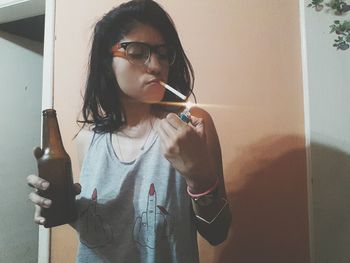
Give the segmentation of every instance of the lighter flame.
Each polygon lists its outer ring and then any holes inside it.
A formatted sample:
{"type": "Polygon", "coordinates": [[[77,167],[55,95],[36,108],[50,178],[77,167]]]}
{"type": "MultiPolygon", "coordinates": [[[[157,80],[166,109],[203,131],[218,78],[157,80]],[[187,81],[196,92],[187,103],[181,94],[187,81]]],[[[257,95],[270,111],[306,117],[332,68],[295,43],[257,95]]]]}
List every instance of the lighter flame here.
{"type": "Polygon", "coordinates": [[[187,101],[185,104],[186,109],[190,110],[195,104],[190,101],[187,101]]]}

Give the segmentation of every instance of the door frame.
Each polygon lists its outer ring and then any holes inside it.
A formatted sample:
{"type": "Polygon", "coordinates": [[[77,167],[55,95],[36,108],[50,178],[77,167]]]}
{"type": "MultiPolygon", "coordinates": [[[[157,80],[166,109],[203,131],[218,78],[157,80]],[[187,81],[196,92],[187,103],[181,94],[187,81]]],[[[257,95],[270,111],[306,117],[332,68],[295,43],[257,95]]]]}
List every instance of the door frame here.
{"type": "MultiPolygon", "coordinates": [[[[54,107],[54,65],[55,36],[55,18],[56,0],[45,0],[45,23],[44,44],[43,67],[43,75],[42,98],[42,110],[54,107]]],[[[51,233],[51,229],[44,228],[43,226],[39,226],[39,232],[38,255],[38,263],[49,263],[50,261],[51,233]]]]}

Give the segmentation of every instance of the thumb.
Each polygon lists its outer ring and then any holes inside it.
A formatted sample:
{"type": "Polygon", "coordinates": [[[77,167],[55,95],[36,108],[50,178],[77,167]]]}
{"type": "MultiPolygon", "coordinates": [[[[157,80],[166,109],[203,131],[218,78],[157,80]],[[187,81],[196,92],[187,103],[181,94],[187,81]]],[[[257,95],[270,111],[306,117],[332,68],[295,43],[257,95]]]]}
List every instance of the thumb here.
{"type": "Polygon", "coordinates": [[[36,159],[38,159],[42,157],[44,153],[42,149],[39,147],[35,147],[33,150],[33,155],[34,155],[36,159]]]}
{"type": "Polygon", "coordinates": [[[199,118],[192,115],[190,117],[190,122],[193,126],[197,127],[198,126],[204,126],[204,120],[203,118],[199,118]]]}
{"type": "Polygon", "coordinates": [[[191,119],[190,124],[194,129],[201,137],[205,135],[205,125],[204,120],[203,118],[199,118],[191,115],[191,119]]]}
{"type": "Polygon", "coordinates": [[[82,188],[80,184],[79,183],[75,183],[74,186],[74,190],[76,195],[79,195],[81,192],[81,188],[82,188]]]}

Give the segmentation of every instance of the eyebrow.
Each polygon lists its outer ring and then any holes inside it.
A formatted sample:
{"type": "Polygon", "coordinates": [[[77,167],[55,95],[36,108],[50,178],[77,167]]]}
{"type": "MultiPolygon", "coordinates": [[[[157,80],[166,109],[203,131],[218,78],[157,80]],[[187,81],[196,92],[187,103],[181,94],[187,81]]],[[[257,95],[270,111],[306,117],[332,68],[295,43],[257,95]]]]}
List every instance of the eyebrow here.
{"type": "Polygon", "coordinates": [[[152,46],[157,46],[168,45],[167,43],[163,42],[159,44],[152,44],[148,42],[140,40],[120,40],[122,41],[118,41],[118,43],[129,43],[127,42],[141,43],[146,44],[152,46]]]}

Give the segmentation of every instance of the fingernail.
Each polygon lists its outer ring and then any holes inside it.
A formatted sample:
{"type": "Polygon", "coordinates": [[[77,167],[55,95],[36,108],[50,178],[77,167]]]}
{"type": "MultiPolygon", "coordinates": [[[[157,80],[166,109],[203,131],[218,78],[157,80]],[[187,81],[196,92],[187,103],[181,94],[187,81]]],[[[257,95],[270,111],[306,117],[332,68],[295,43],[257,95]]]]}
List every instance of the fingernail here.
{"type": "Polygon", "coordinates": [[[43,189],[47,189],[49,185],[49,182],[45,181],[46,182],[42,182],[41,185],[43,189]]]}

